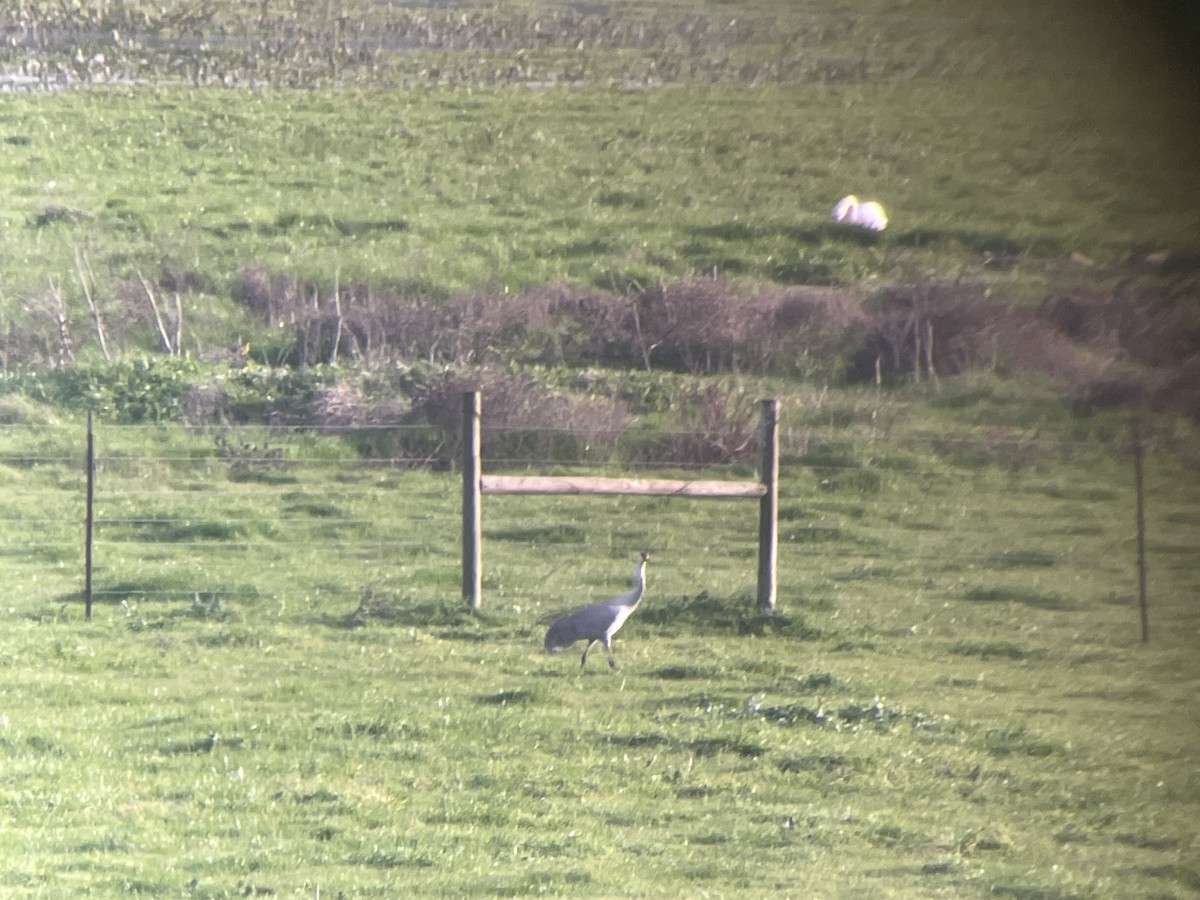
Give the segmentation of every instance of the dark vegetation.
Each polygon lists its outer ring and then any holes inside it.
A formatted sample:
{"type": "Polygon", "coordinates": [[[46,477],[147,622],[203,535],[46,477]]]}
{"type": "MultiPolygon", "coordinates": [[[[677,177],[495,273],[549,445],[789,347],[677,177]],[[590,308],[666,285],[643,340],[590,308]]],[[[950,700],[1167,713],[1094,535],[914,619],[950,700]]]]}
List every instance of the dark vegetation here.
{"type": "MultiPolygon", "coordinates": [[[[604,372],[772,376],[821,384],[920,382],[984,369],[1004,375],[1036,373],[1050,378],[1068,407],[1081,414],[1132,403],[1200,418],[1200,315],[1186,299],[1151,290],[1074,288],[1051,294],[1036,308],[993,300],[983,284],[947,282],[887,286],[864,298],[848,288],[778,286],[749,292],[723,279],[696,278],[616,294],[555,284],[513,295],[411,296],[365,284],[342,286],[333,299],[321,299],[318,286],[246,266],[235,281],[233,297],[248,319],[259,321],[270,340],[209,352],[207,361],[164,355],[128,357],[116,363],[68,364],[60,358],[71,345],[69,324],[49,319],[41,332],[10,328],[1,340],[8,369],[0,387],[68,408],[92,408],[123,421],[178,421],[193,425],[254,422],[327,427],[428,424],[447,436],[457,431],[461,391],[481,388],[489,398],[485,413],[492,427],[537,429],[563,426],[592,435],[620,435],[633,415],[671,405],[627,379],[616,388],[604,372]]],[[[738,433],[737,414],[721,413],[735,400],[715,384],[678,389],[699,403],[700,431],[738,433]]],[[[131,340],[146,324],[130,285],[129,313],[108,324],[109,341],[131,340]]],[[[714,461],[699,446],[695,462],[714,461]]]]}
{"type": "Polygon", "coordinates": [[[270,323],[289,322],[279,346],[262,351],[261,363],[303,368],[318,363],[357,360],[374,364],[413,361],[456,367],[534,366],[567,368],[614,367],[704,375],[735,373],[778,376],[834,384],[956,375],[982,368],[1049,375],[1076,412],[1144,401],[1157,409],[1200,417],[1200,313],[1184,298],[1150,290],[1073,288],[1050,295],[1035,309],[991,299],[984,284],[930,283],[888,286],[862,301],[853,290],[830,287],[775,287],[748,294],[721,279],[693,279],[615,294],[553,285],[512,296],[407,297],[363,285],[343,290],[337,302],[323,308],[306,300],[319,289],[252,269],[242,273],[234,294],[250,313],[270,323]]]}

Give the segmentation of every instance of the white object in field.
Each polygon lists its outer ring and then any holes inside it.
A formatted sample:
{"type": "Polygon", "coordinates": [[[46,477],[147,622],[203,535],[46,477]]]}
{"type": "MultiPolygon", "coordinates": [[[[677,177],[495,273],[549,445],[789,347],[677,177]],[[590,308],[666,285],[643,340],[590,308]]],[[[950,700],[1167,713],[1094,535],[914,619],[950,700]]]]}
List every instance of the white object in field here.
{"type": "Polygon", "coordinates": [[[848,195],[840,200],[832,210],[831,217],[835,222],[852,225],[874,231],[881,231],[888,225],[888,217],[882,205],[876,201],[860,202],[856,195],[848,195]]]}
{"type": "Polygon", "coordinates": [[[610,645],[611,639],[637,608],[644,593],[645,585],[645,570],[648,554],[644,551],[640,554],[633,585],[630,591],[614,600],[587,605],[563,616],[555,621],[547,631],[544,645],[546,652],[557,652],[581,639],[588,641],[581,659],[581,669],[586,663],[588,652],[596,642],[600,642],[606,651],[610,668],[617,668],[610,645]]]}

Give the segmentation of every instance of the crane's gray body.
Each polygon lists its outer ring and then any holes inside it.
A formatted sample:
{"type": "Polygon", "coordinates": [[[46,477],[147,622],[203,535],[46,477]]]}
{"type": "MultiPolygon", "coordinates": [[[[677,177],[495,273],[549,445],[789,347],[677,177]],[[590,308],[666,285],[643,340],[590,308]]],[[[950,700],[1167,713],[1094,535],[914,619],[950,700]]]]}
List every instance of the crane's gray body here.
{"type": "Polygon", "coordinates": [[[581,668],[585,665],[588,653],[596,642],[600,642],[605,649],[610,667],[616,669],[616,664],[611,648],[611,639],[637,608],[643,596],[645,587],[645,568],[648,557],[643,551],[638,562],[633,586],[629,592],[613,600],[584,606],[556,620],[547,631],[544,647],[547,652],[557,652],[582,639],[587,641],[581,660],[581,668]]]}

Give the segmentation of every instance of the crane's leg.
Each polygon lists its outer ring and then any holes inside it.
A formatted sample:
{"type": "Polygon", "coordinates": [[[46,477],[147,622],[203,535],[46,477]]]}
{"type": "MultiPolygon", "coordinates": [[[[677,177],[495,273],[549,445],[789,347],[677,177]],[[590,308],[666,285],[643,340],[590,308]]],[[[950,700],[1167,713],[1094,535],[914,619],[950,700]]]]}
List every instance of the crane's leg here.
{"type": "Polygon", "coordinates": [[[590,640],[586,645],[582,655],[581,662],[581,669],[585,666],[588,653],[593,645],[595,644],[596,640],[590,640]]]}
{"type": "Polygon", "coordinates": [[[607,655],[609,665],[611,670],[616,670],[617,666],[614,655],[613,655],[609,641],[605,640],[602,642],[607,655]]]}

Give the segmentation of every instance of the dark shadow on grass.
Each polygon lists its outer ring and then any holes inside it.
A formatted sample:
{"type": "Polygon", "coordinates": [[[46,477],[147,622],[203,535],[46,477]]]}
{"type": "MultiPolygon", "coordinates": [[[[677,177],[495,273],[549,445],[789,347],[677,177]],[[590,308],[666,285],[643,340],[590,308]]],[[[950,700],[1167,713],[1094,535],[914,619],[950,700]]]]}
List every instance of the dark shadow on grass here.
{"type": "Polygon", "coordinates": [[[165,755],[183,755],[211,753],[220,748],[238,748],[244,743],[244,739],[239,737],[224,738],[214,733],[202,738],[188,741],[173,742],[162,747],[161,752],[165,755]]]}
{"type": "Polygon", "coordinates": [[[744,258],[716,252],[711,248],[690,246],[681,248],[680,255],[686,260],[694,271],[712,274],[734,275],[743,274],[751,269],[755,263],[744,258]]]}
{"type": "Polygon", "coordinates": [[[633,747],[662,746],[670,743],[670,739],[661,733],[647,733],[637,732],[629,735],[602,735],[597,739],[602,743],[618,746],[633,747]]]}
{"type": "Polygon", "coordinates": [[[255,469],[245,467],[231,466],[228,475],[229,481],[237,483],[252,483],[270,485],[285,485],[298,483],[297,477],[285,472],[255,469]]]}
{"type": "Polygon", "coordinates": [[[830,266],[807,259],[799,258],[795,259],[783,260],[765,267],[765,273],[778,284],[789,285],[827,286],[838,283],[830,266]]]}
{"type": "Polygon", "coordinates": [[[703,591],[694,596],[685,596],[674,602],[652,606],[638,613],[640,621],[650,625],[665,626],[685,625],[695,633],[754,635],[776,634],[808,640],[818,639],[822,633],[817,629],[809,628],[800,617],[779,612],[761,612],[751,597],[719,597],[703,591]]]}
{"type": "Polygon", "coordinates": [[[622,190],[611,190],[603,192],[597,196],[596,201],[599,205],[615,209],[620,208],[640,210],[648,207],[649,201],[641,195],[622,190]]]}
{"type": "Polygon", "coordinates": [[[1040,658],[1046,654],[1042,651],[1028,650],[1011,643],[1003,642],[975,643],[969,642],[961,642],[949,648],[949,652],[955,655],[977,657],[982,659],[997,658],[1003,658],[1018,661],[1040,658]]]}
{"type": "Polygon", "coordinates": [[[512,689],[488,694],[478,695],[473,698],[475,702],[482,705],[501,706],[509,706],[530,703],[536,698],[532,691],[524,689],[512,689]]]}
{"type": "Polygon", "coordinates": [[[1053,555],[1039,551],[1027,550],[1010,550],[992,554],[986,562],[989,567],[998,569],[1051,567],[1057,564],[1057,560],[1053,555]]]}
{"type": "Polygon", "coordinates": [[[326,626],[348,630],[372,624],[384,624],[402,627],[421,628],[443,639],[475,641],[486,641],[492,637],[487,627],[497,624],[491,618],[460,603],[450,604],[443,601],[415,601],[410,596],[374,587],[368,587],[361,592],[359,606],[342,616],[325,615],[318,620],[326,626]]]}
{"type": "Polygon", "coordinates": [[[1116,500],[1119,496],[1115,490],[1109,488],[1086,486],[1066,486],[1050,483],[1045,483],[1031,486],[1024,488],[1025,492],[1048,497],[1052,499],[1077,501],[1085,503],[1104,503],[1116,500]]]}
{"type": "Polygon", "coordinates": [[[709,712],[734,709],[742,702],[743,696],[739,694],[720,695],[698,692],[672,697],[663,697],[650,701],[650,705],[655,708],[679,708],[709,712]]]}
{"type": "Polygon", "coordinates": [[[404,219],[340,219],[320,214],[308,216],[292,212],[279,214],[273,223],[262,223],[251,226],[256,233],[263,236],[272,237],[280,236],[300,230],[330,228],[347,237],[361,237],[377,232],[391,233],[409,230],[410,224],[404,219]]]}
{"type": "Polygon", "coordinates": [[[317,518],[335,518],[345,516],[344,512],[334,504],[315,502],[299,502],[290,504],[284,507],[285,512],[296,514],[302,514],[317,518]]]}
{"type": "Polygon", "coordinates": [[[720,737],[699,739],[685,743],[684,747],[700,757],[712,757],[724,753],[731,753],[744,758],[757,758],[767,753],[767,748],[760,745],[734,738],[720,737]]]}
{"type": "Polygon", "coordinates": [[[1031,608],[1055,611],[1069,611],[1077,609],[1077,603],[1057,595],[1046,595],[1016,588],[994,587],[978,587],[967,590],[963,596],[964,600],[975,603],[1017,603],[1031,608]]]}
{"type": "Polygon", "coordinates": [[[838,686],[839,682],[832,674],[825,672],[816,672],[796,679],[795,688],[801,692],[813,692],[838,686]]]}
{"type": "Polygon", "coordinates": [[[1148,876],[1178,883],[1194,891],[1200,891],[1200,868],[1194,864],[1172,863],[1145,865],[1139,870],[1148,876]]]}
{"type": "Polygon", "coordinates": [[[763,233],[763,229],[756,228],[739,221],[728,222],[697,226],[687,229],[690,233],[699,237],[717,239],[723,241],[751,241],[756,239],[763,233]]]}
{"type": "Polygon", "coordinates": [[[993,730],[986,733],[984,737],[984,744],[987,751],[992,756],[1001,757],[1014,755],[1041,758],[1065,754],[1066,746],[1060,742],[1044,739],[1022,727],[1014,729],[993,730]]]}
{"type": "Polygon", "coordinates": [[[667,666],[648,672],[649,676],[665,680],[680,680],[705,679],[713,677],[713,671],[703,667],[677,665],[679,666],[667,666]]]}
{"type": "Polygon", "coordinates": [[[1178,836],[1167,836],[1163,837],[1137,833],[1121,832],[1114,837],[1116,843],[1141,849],[1146,849],[1162,851],[1172,851],[1178,849],[1182,842],[1178,836]]]}
{"type": "Polygon", "coordinates": [[[402,219],[358,220],[331,219],[330,223],[341,235],[356,237],[369,235],[376,232],[393,233],[406,231],[410,230],[410,223],[402,219]]]}
{"type": "Polygon", "coordinates": [[[730,753],[746,758],[756,758],[765,754],[768,749],[760,745],[732,737],[703,738],[677,743],[661,733],[643,733],[639,732],[627,735],[597,735],[596,741],[603,744],[627,747],[645,747],[675,745],[700,757],[711,757],[724,753],[730,753]]]}
{"type": "MultiPolygon", "coordinates": [[[[393,730],[389,723],[376,721],[362,721],[358,722],[343,722],[339,727],[340,735],[346,738],[356,738],[365,737],[379,739],[391,737],[393,730]]],[[[333,729],[325,729],[331,731],[333,729]]]]}
{"type": "Polygon", "coordinates": [[[244,524],[225,520],[181,519],[167,518],[134,522],[121,527],[107,529],[106,537],[111,540],[120,541],[166,543],[190,543],[202,541],[231,541],[244,539],[248,532],[244,524]]]}
{"type": "MultiPolygon", "coordinates": [[[[234,617],[225,607],[228,600],[253,601],[260,597],[257,587],[250,585],[194,590],[188,584],[164,579],[150,579],[143,581],[125,581],[112,584],[98,584],[93,590],[93,605],[139,604],[150,601],[157,601],[170,606],[166,609],[156,606],[158,618],[186,617],[225,621],[234,617]]],[[[54,600],[67,606],[84,605],[84,591],[78,590],[58,595],[54,600]]]]}
{"type": "Polygon", "coordinates": [[[762,231],[759,236],[779,236],[798,245],[816,245],[834,243],[849,243],[861,246],[874,246],[888,240],[889,232],[876,232],[861,228],[839,224],[831,221],[808,226],[788,226],[762,231]]]}
{"type": "Polygon", "coordinates": [[[814,707],[803,704],[770,705],[746,704],[736,712],[737,717],[761,719],[780,726],[792,727],[807,725],[838,730],[870,728],[884,732],[894,725],[907,722],[915,729],[934,732],[943,730],[945,726],[940,718],[888,705],[876,698],[869,702],[863,703],[852,701],[835,708],[822,705],[814,707]]]}
{"type": "Polygon", "coordinates": [[[549,257],[571,259],[600,256],[612,253],[616,250],[616,246],[612,242],[600,239],[567,242],[559,245],[553,250],[547,253],[549,257]]]}
{"type": "Polygon", "coordinates": [[[433,861],[424,856],[410,855],[402,850],[394,851],[386,851],[376,847],[370,854],[361,853],[350,856],[348,861],[351,865],[383,869],[416,868],[425,868],[434,866],[433,861]]]}
{"type": "Polygon", "coordinates": [[[781,535],[781,539],[786,543],[808,544],[838,542],[843,539],[843,530],[837,527],[817,526],[810,525],[805,527],[793,529],[781,535]]]}
{"type": "Polygon", "coordinates": [[[586,543],[587,533],[582,527],[564,524],[551,524],[553,525],[533,526],[521,528],[489,529],[485,530],[485,537],[489,540],[501,540],[525,543],[547,544],[586,543]]]}
{"type": "Polygon", "coordinates": [[[804,756],[784,758],[779,765],[780,771],[787,773],[795,773],[815,771],[831,772],[844,767],[847,763],[846,758],[841,756],[824,754],[818,755],[814,754],[804,756]]]}
{"type": "Polygon", "coordinates": [[[886,233],[890,242],[897,246],[917,248],[950,243],[958,245],[971,252],[998,257],[1017,257],[1026,255],[1045,256],[1058,256],[1065,252],[1059,239],[1044,234],[1033,238],[1020,239],[998,232],[988,232],[962,228],[919,228],[900,231],[891,228],[886,233]]]}
{"type": "Polygon", "coordinates": [[[169,726],[178,725],[187,721],[187,717],[182,715],[173,715],[153,718],[142,721],[129,726],[132,729],[146,729],[155,730],[169,726]]]}

